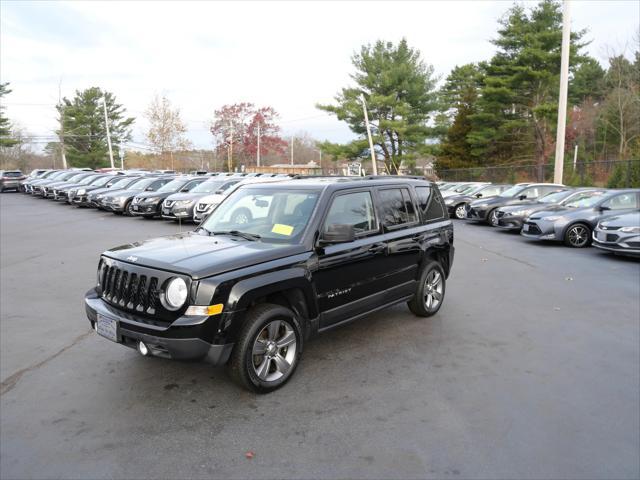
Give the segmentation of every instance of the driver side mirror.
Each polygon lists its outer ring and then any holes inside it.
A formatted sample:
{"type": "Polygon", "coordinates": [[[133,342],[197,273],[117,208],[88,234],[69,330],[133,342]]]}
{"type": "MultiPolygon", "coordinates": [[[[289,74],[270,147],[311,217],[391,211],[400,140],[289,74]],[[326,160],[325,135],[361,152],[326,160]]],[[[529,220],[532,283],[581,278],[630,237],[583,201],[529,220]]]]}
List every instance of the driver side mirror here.
{"type": "Polygon", "coordinates": [[[527,195],[525,194],[521,195],[517,198],[520,200],[524,200],[527,199],[527,195]]]}
{"type": "Polygon", "coordinates": [[[599,208],[600,211],[604,211],[611,210],[611,208],[609,206],[601,205],[599,208]]]}
{"type": "Polygon", "coordinates": [[[190,189],[186,187],[182,187],[184,188],[180,189],[180,193],[190,192],[189,191],[190,189]]]}
{"type": "Polygon", "coordinates": [[[478,193],[474,196],[477,198],[481,198],[483,195],[482,193],[478,193]]]}
{"type": "Polygon", "coordinates": [[[150,186],[146,188],[145,191],[153,191],[154,189],[154,188],[150,186]]]}
{"type": "Polygon", "coordinates": [[[223,189],[219,189],[214,192],[214,193],[218,195],[220,195],[224,193],[224,190],[223,189]]]}
{"type": "Polygon", "coordinates": [[[344,243],[353,241],[355,238],[355,231],[353,225],[343,224],[330,224],[320,237],[320,243],[325,244],[344,243]]]}

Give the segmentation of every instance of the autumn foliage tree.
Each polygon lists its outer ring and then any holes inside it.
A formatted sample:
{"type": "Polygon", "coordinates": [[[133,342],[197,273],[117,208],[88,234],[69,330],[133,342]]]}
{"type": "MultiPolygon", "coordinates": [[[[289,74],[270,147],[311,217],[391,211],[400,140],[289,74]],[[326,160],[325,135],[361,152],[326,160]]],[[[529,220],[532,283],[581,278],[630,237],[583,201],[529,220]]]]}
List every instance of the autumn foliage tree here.
{"type": "Polygon", "coordinates": [[[210,130],[215,140],[219,154],[227,156],[227,169],[232,172],[237,165],[255,165],[257,160],[259,144],[260,155],[275,154],[282,155],[286,154],[287,142],[280,137],[280,128],[277,124],[278,112],[272,107],[257,107],[253,104],[245,102],[224,106],[214,112],[214,120],[211,126],[210,130]]]}

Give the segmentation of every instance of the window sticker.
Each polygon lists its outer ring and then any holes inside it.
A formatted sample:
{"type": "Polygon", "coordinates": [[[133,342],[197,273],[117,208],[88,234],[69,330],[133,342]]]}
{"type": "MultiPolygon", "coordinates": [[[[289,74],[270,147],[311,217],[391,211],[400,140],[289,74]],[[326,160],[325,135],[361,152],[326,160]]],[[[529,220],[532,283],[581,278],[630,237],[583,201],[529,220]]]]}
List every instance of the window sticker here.
{"type": "Polygon", "coordinates": [[[290,236],[295,228],[292,226],[281,224],[274,224],[273,228],[272,229],[272,233],[280,234],[281,235],[290,236]]]}

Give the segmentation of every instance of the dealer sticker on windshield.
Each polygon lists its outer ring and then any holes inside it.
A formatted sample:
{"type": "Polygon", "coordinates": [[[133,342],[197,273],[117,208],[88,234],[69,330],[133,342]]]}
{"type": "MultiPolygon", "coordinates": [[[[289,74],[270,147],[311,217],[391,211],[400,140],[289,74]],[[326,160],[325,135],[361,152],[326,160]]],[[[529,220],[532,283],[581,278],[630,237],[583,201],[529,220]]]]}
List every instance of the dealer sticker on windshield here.
{"type": "Polygon", "coordinates": [[[274,224],[273,228],[272,229],[272,233],[280,234],[281,235],[290,236],[295,228],[292,226],[281,224],[274,224]]]}

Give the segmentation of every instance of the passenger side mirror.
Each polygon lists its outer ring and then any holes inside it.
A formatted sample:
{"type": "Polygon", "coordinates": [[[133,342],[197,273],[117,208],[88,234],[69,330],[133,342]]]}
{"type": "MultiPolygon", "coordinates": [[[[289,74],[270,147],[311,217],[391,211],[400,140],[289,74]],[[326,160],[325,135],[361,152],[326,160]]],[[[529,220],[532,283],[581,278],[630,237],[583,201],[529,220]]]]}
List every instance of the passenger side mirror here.
{"type": "Polygon", "coordinates": [[[343,224],[330,224],[327,228],[325,232],[323,232],[320,238],[320,242],[324,244],[329,244],[350,242],[355,239],[355,231],[353,225],[343,224]]]}
{"type": "Polygon", "coordinates": [[[527,195],[525,194],[521,195],[517,198],[520,200],[524,200],[527,199],[527,195]]]}
{"type": "Polygon", "coordinates": [[[146,188],[145,191],[153,191],[154,189],[154,188],[150,186],[146,188]]]}
{"type": "Polygon", "coordinates": [[[483,195],[482,193],[478,193],[474,196],[477,198],[481,198],[483,195]]]}
{"type": "Polygon", "coordinates": [[[219,189],[214,192],[214,193],[219,195],[224,193],[224,190],[223,189],[219,189]]]}
{"type": "Polygon", "coordinates": [[[600,211],[604,211],[611,210],[611,208],[607,206],[603,205],[602,204],[599,208],[600,211]]]}
{"type": "Polygon", "coordinates": [[[190,192],[189,191],[190,189],[186,187],[184,187],[179,191],[182,193],[190,192]]]}

